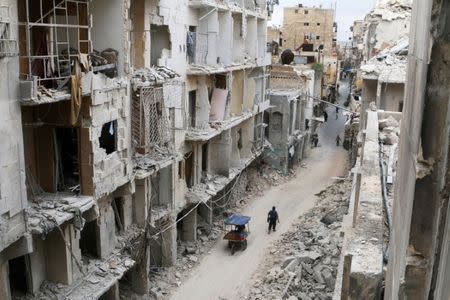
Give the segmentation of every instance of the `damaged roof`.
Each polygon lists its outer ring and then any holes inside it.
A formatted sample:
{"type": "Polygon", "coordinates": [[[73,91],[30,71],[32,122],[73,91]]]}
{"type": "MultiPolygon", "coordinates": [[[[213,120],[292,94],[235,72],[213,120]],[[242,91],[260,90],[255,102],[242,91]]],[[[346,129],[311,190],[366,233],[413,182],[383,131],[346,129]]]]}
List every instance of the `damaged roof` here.
{"type": "Polygon", "coordinates": [[[408,39],[402,39],[396,43],[393,47],[387,48],[382,51],[376,56],[369,60],[365,65],[361,66],[362,75],[363,79],[379,80],[380,82],[393,83],[403,83],[406,81],[407,57],[409,47],[409,43],[408,39]]]}

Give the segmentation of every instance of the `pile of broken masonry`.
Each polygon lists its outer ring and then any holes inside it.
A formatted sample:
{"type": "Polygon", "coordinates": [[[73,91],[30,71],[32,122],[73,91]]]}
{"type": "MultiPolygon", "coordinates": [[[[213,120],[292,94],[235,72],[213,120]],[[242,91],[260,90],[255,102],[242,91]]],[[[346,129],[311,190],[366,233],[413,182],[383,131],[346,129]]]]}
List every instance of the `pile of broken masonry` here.
{"type": "Polygon", "coordinates": [[[346,179],[337,182],[316,195],[319,198],[314,208],[300,217],[298,221],[289,232],[285,233],[282,237],[270,250],[267,262],[258,273],[265,274],[255,280],[246,299],[250,300],[265,299],[288,299],[292,300],[331,299],[334,291],[337,270],[340,257],[342,241],[340,234],[343,216],[347,213],[351,188],[351,181],[346,179]]]}

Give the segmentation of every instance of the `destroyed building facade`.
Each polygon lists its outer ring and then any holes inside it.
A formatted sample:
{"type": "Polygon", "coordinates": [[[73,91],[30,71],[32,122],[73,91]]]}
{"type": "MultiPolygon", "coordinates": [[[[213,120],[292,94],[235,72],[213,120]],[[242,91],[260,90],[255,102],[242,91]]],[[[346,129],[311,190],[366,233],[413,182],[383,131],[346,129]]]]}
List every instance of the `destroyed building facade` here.
{"type": "Polygon", "coordinates": [[[122,278],[136,293],[145,294],[149,291],[148,268],[172,265],[177,258],[177,243],[196,240],[199,223],[211,224],[215,204],[222,205],[230,183],[263,152],[265,145],[263,112],[270,107],[266,92],[269,83],[267,67],[271,58],[266,41],[267,1],[214,1],[192,0],[174,1],[114,0],[76,0],[50,1],[0,0],[0,43],[1,111],[4,121],[1,134],[0,179],[0,299],[11,299],[22,297],[66,297],[70,299],[118,299],[122,278]]]}
{"type": "Polygon", "coordinates": [[[335,22],[335,11],[332,9],[327,9],[315,7],[305,7],[300,4],[298,6],[292,7],[284,7],[283,20],[283,41],[285,49],[297,50],[301,46],[303,51],[313,52],[321,49],[325,55],[329,56],[336,51],[337,24],[335,22]]]}

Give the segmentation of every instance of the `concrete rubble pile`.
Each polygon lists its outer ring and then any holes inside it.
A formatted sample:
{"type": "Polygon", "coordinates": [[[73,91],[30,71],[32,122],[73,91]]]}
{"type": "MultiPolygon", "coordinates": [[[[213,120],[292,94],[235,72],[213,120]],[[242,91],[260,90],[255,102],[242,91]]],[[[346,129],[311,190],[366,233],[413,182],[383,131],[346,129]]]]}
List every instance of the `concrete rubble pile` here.
{"type": "Polygon", "coordinates": [[[350,180],[344,180],[335,183],[322,192],[316,194],[319,198],[314,208],[300,218],[294,229],[284,234],[281,240],[271,249],[268,263],[262,268],[267,271],[264,276],[255,281],[247,298],[248,300],[267,299],[288,299],[292,300],[299,299],[303,300],[318,299],[330,299],[333,294],[341,249],[342,240],[340,232],[343,216],[347,213],[351,184],[350,180]]]}
{"type": "MultiPolygon", "coordinates": [[[[197,230],[197,242],[191,242],[179,241],[177,249],[177,261],[173,266],[167,267],[153,267],[150,274],[150,286],[152,287],[149,295],[141,296],[134,293],[126,286],[122,286],[121,299],[141,300],[148,299],[168,299],[172,290],[180,285],[191,276],[191,272],[201,261],[204,256],[209,253],[216,242],[220,242],[222,237],[225,233],[223,226],[224,217],[234,213],[239,213],[248,203],[264,193],[271,186],[276,186],[289,180],[296,175],[292,172],[285,177],[281,172],[274,169],[269,164],[260,164],[256,167],[249,167],[239,176],[238,181],[234,186],[225,206],[219,208],[216,212],[213,224],[209,225],[202,219],[198,219],[197,230]]],[[[208,184],[220,183],[220,176],[209,177],[208,184]]]]}

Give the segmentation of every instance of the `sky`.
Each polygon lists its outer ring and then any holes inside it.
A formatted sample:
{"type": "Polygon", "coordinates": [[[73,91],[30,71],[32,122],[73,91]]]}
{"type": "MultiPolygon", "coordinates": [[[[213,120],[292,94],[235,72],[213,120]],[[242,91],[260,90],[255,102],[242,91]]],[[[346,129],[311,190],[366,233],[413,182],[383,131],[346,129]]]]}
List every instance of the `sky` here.
{"type": "Polygon", "coordinates": [[[283,19],[283,6],[297,6],[300,2],[304,6],[312,7],[313,6],[319,7],[321,4],[323,8],[330,8],[336,4],[337,8],[336,15],[336,21],[338,24],[338,41],[348,41],[348,39],[351,35],[350,28],[353,24],[353,20],[361,20],[373,7],[375,3],[375,0],[279,0],[280,4],[275,6],[273,15],[269,25],[276,25],[281,26],[283,19]]]}

